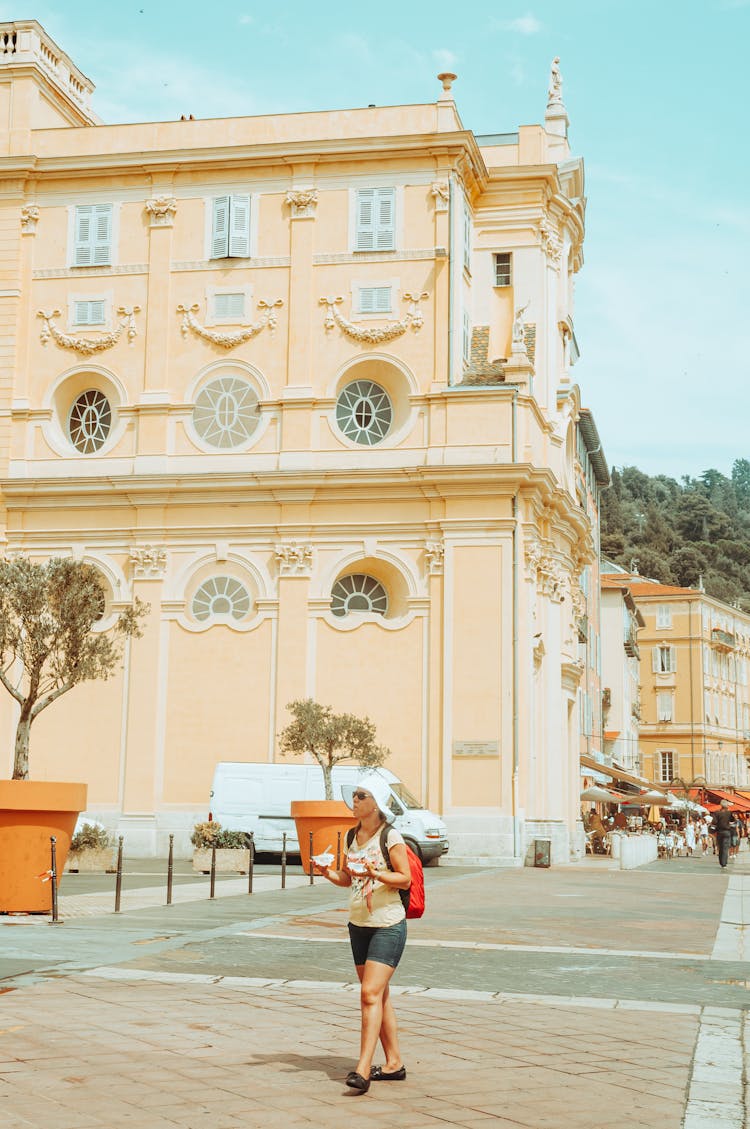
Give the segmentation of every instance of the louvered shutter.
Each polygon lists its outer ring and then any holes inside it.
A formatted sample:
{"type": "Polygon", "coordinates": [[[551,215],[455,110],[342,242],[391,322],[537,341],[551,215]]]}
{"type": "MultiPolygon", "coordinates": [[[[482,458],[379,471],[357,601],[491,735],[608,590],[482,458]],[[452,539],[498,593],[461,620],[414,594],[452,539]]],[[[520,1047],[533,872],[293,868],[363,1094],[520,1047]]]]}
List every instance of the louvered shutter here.
{"type": "Polygon", "coordinates": [[[108,265],[111,261],[112,223],[112,205],[94,205],[93,255],[94,265],[108,265]]]}
{"type": "Polygon", "coordinates": [[[229,220],[230,196],[222,196],[213,199],[211,246],[211,259],[228,257],[229,249],[229,220]]]}
{"type": "Polygon", "coordinates": [[[659,663],[659,647],[654,647],[652,651],[652,670],[655,672],[659,672],[660,668],[659,663]]]}
{"type": "Polygon", "coordinates": [[[470,271],[471,265],[472,239],[472,223],[471,216],[468,210],[468,205],[465,203],[464,224],[464,244],[463,253],[464,267],[470,271]]]}
{"type": "Polygon", "coordinates": [[[389,250],[395,248],[395,189],[381,189],[377,192],[376,225],[376,250],[389,250]]]}
{"type": "Polygon", "coordinates": [[[375,246],[375,212],[376,204],[375,195],[376,189],[362,189],[357,191],[356,198],[356,227],[355,250],[373,250],[375,246]]]}
{"type": "Polygon", "coordinates": [[[359,291],[359,312],[364,313],[386,313],[391,311],[391,287],[362,287],[359,291]]]}
{"type": "Polygon", "coordinates": [[[241,319],[244,314],[244,306],[245,298],[244,293],[230,293],[216,294],[214,298],[214,316],[217,318],[233,318],[237,320],[241,319]]]}
{"type": "Polygon", "coordinates": [[[76,301],[74,307],[74,323],[78,325],[101,325],[105,320],[105,304],[104,300],[94,300],[92,301],[76,301]]]}
{"type": "Polygon", "coordinates": [[[250,254],[250,195],[233,195],[230,200],[229,217],[230,221],[229,228],[229,248],[228,253],[230,257],[248,258],[250,254]]]}
{"type": "Polygon", "coordinates": [[[94,207],[90,205],[76,207],[75,214],[75,242],[74,265],[79,266],[87,266],[93,264],[93,255],[92,238],[94,219],[94,207]]]}

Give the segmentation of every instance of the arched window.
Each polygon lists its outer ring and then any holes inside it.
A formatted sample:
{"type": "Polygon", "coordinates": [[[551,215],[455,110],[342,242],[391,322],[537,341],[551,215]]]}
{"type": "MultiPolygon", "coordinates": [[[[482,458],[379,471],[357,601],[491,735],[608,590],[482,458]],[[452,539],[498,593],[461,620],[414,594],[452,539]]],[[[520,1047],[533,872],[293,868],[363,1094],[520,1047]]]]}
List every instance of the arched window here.
{"type": "Polygon", "coordinates": [[[393,409],[390,397],[383,387],[370,380],[355,380],[343,388],[338,397],[336,408],[336,418],[338,426],[346,437],[361,445],[375,445],[385,438],[390,430],[393,418],[393,409]]]}
{"type": "Polygon", "coordinates": [[[88,389],[76,398],[71,408],[68,419],[68,435],[73,445],[80,453],[89,454],[98,451],[105,443],[109,435],[112,423],[112,409],[108,398],[98,389],[88,389]]]}
{"type": "Polygon", "coordinates": [[[206,444],[218,449],[230,449],[244,445],[253,433],[258,423],[258,396],[249,381],[233,375],[225,375],[212,380],[203,387],[198,394],[193,412],[193,424],[198,435],[206,444]]]}
{"type": "Polygon", "coordinates": [[[336,581],[331,591],[331,608],[333,615],[340,617],[353,613],[365,613],[385,615],[388,609],[388,597],[384,586],[374,577],[364,574],[350,574],[336,581]]]}
{"type": "Polygon", "coordinates": [[[192,613],[196,620],[204,622],[211,618],[227,620],[229,619],[240,620],[246,616],[250,609],[251,599],[249,592],[239,580],[230,576],[217,576],[206,579],[196,591],[192,601],[192,613]]]}

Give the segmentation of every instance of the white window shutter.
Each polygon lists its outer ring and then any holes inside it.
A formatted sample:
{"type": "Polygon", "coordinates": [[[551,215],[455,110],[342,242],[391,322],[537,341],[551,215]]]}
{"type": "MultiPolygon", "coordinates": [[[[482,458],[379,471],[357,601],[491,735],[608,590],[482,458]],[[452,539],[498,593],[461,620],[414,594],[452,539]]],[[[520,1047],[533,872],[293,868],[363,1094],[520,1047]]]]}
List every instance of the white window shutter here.
{"type": "Polygon", "coordinates": [[[654,647],[652,651],[652,670],[655,672],[659,672],[660,668],[659,663],[659,647],[654,647]]]}
{"type": "Polygon", "coordinates": [[[229,196],[222,196],[213,199],[212,208],[211,259],[228,257],[229,247],[229,212],[230,200],[229,196]]]}
{"type": "Polygon", "coordinates": [[[74,305],[74,324],[79,325],[100,325],[104,323],[105,319],[105,304],[104,300],[79,301],[77,300],[74,305]]]}
{"type": "Polygon", "coordinates": [[[471,267],[472,237],[472,224],[471,215],[468,209],[468,204],[465,202],[464,223],[464,265],[469,271],[471,267]]]}
{"type": "Polygon", "coordinates": [[[244,311],[245,297],[243,293],[224,293],[216,294],[214,298],[214,317],[221,318],[240,320],[244,315],[244,311]]]}
{"type": "Polygon", "coordinates": [[[248,258],[250,254],[250,194],[244,194],[231,196],[229,215],[230,220],[229,233],[229,249],[228,253],[230,257],[248,258]]]}
{"type": "Polygon", "coordinates": [[[79,266],[93,265],[93,257],[92,238],[94,219],[94,207],[89,205],[75,207],[75,238],[74,265],[79,266]]]}
{"type": "Polygon", "coordinates": [[[112,204],[95,205],[94,210],[93,253],[94,265],[107,265],[111,262],[112,224],[112,204]]]}
{"type": "Polygon", "coordinates": [[[359,290],[359,313],[387,313],[391,311],[391,287],[361,287],[359,290]]]}
{"type": "Polygon", "coordinates": [[[376,220],[377,225],[376,238],[376,250],[391,250],[395,248],[395,189],[378,189],[376,220]]]}
{"type": "Polygon", "coordinates": [[[359,189],[356,194],[356,221],[355,250],[375,250],[375,227],[376,189],[359,189]]]}

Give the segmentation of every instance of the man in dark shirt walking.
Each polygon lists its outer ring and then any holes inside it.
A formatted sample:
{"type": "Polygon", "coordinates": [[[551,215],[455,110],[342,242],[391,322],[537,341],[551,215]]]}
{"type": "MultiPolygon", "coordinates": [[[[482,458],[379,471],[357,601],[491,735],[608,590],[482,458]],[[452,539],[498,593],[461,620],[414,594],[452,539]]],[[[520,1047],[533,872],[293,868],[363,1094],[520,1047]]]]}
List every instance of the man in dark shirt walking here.
{"type": "Polygon", "coordinates": [[[729,809],[729,803],[726,799],[722,799],[719,811],[714,814],[712,825],[712,832],[715,832],[717,841],[720,867],[724,870],[727,866],[732,832],[735,821],[733,814],[729,809]]]}

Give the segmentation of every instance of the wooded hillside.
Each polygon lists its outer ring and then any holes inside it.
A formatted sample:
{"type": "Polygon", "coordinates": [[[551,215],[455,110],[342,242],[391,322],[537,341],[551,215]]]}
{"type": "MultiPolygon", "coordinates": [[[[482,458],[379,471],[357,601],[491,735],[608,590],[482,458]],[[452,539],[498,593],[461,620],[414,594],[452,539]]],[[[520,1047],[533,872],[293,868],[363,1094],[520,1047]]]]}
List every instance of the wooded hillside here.
{"type": "Polygon", "coordinates": [[[711,468],[697,478],[683,477],[680,482],[662,475],[651,477],[633,466],[612,471],[612,486],[602,494],[601,552],[603,557],[665,583],[697,587],[701,575],[706,592],[732,605],[738,600],[743,610],[750,612],[750,460],[740,458],[734,462],[730,478],[711,468]]]}

